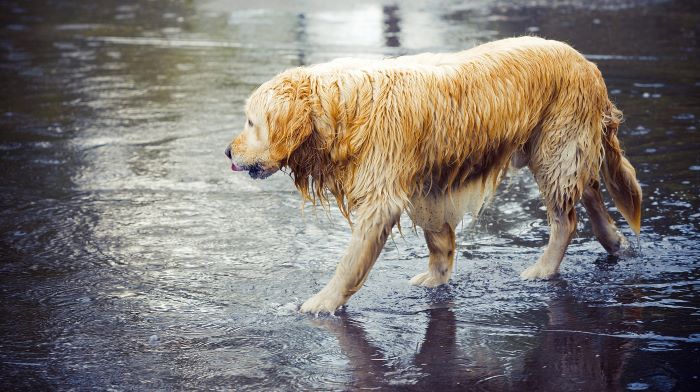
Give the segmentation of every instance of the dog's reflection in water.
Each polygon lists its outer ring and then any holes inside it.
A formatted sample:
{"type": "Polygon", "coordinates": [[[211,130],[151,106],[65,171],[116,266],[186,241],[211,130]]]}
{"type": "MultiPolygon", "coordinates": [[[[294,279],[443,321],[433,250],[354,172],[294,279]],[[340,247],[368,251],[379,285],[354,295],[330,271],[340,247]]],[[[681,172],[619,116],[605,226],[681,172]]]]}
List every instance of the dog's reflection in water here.
{"type": "MultiPolygon", "coordinates": [[[[614,391],[626,389],[625,377],[628,383],[635,380],[631,375],[637,372],[628,365],[633,354],[638,348],[639,344],[638,340],[621,338],[624,336],[635,336],[641,332],[639,321],[643,317],[638,307],[600,307],[581,302],[570,294],[549,302],[547,322],[536,335],[535,345],[523,355],[521,371],[514,375],[516,385],[522,390],[565,391],[614,391]]],[[[619,300],[625,301],[623,297],[627,296],[638,297],[639,293],[631,292],[617,295],[619,300]]]]}
{"type": "MultiPolygon", "coordinates": [[[[340,347],[349,360],[353,378],[353,388],[381,388],[419,390],[504,390],[583,391],[624,390],[624,370],[637,344],[599,332],[600,323],[616,319],[624,324],[615,327],[633,324],[639,316],[635,311],[591,307],[568,295],[550,301],[548,308],[541,310],[547,313],[546,320],[533,337],[501,337],[497,343],[491,336],[479,335],[479,328],[467,339],[458,339],[458,326],[455,314],[447,305],[427,310],[428,322],[424,338],[409,362],[389,360],[381,349],[373,344],[361,323],[342,313],[336,319],[316,319],[316,323],[336,336],[340,347]],[[511,350],[507,358],[497,352],[509,351],[508,346],[511,350]],[[515,354],[511,349],[519,347],[523,351],[515,354]]],[[[536,311],[531,322],[542,321],[542,313],[536,311]]]]}
{"type": "Polygon", "coordinates": [[[475,365],[478,360],[463,352],[457,342],[457,326],[455,314],[449,307],[443,306],[427,310],[428,323],[423,341],[412,358],[412,364],[401,363],[401,369],[394,365],[390,365],[383,351],[372,343],[361,323],[342,313],[334,319],[317,319],[315,323],[331,332],[337,337],[340,347],[350,362],[353,374],[353,387],[364,389],[395,387],[422,390],[457,390],[485,381],[498,372],[493,366],[475,365]],[[400,382],[398,386],[390,384],[393,379],[400,378],[403,371],[411,373],[410,379],[416,378],[415,382],[405,379],[406,383],[400,382]]]}

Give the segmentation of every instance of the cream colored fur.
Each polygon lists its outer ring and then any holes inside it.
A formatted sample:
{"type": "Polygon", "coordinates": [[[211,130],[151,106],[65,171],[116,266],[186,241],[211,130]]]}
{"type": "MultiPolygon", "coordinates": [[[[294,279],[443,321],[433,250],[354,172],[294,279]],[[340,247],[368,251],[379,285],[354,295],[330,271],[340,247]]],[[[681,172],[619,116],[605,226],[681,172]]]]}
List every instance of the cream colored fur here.
{"type": "Polygon", "coordinates": [[[305,199],[324,203],[331,194],[348,220],[353,222],[351,243],[328,284],[300,307],[303,312],[333,312],[360,288],[403,210],[408,212],[415,224],[423,228],[430,252],[428,271],[413,278],[411,283],[431,287],[446,283],[452,272],[455,248],[455,227],[467,211],[476,215],[497,186],[508,165],[529,166],[539,186],[552,228],[549,244],[539,261],[521,274],[526,279],[546,279],[556,274],[576,225],[574,205],[582,196],[593,217],[594,231],[608,251],[617,252],[624,241],[603,206],[598,187],[600,167],[605,160],[605,178],[615,179],[615,201],[637,233],[639,229],[641,194],[632,167],[622,154],[615,133],[622,115],[608,99],[605,84],[597,67],[565,43],[532,37],[521,37],[492,42],[463,52],[444,54],[429,53],[383,60],[341,59],[327,63],[287,70],[259,87],[251,96],[245,108],[249,123],[231,145],[234,166],[261,177],[288,166],[296,184],[305,199]]]}

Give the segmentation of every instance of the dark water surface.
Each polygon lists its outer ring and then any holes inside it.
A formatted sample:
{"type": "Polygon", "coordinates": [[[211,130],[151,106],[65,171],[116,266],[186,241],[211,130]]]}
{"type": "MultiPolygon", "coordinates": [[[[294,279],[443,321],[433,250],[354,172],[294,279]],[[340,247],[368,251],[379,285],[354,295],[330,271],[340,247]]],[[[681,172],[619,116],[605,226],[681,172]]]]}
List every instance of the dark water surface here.
{"type": "MultiPolygon", "coordinates": [[[[166,1],[9,1],[0,3],[0,389],[121,390],[339,390],[371,388],[418,390],[456,389],[505,391],[700,390],[700,54],[700,5],[691,1],[534,2],[338,2],[284,2],[166,1]],[[322,209],[300,209],[300,199],[284,173],[261,182],[231,173],[222,150],[243,124],[243,100],[259,84],[285,68],[349,55],[376,58],[416,52],[461,50],[492,39],[532,33],[569,42],[601,67],[614,100],[627,116],[620,136],[646,193],[639,256],[622,258],[608,257],[592,235],[582,210],[580,227],[562,267],[561,279],[549,282],[522,282],[517,275],[541,253],[548,234],[543,208],[529,173],[516,173],[473,228],[468,221],[458,235],[458,262],[451,285],[432,290],[409,286],[408,279],[426,268],[428,251],[420,233],[394,234],[363,288],[339,317],[314,318],[296,313],[296,308],[327,281],[349,238],[349,229],[334,209],[329,220],[322,209]]],[[[622,231],[631,232],[615,211],[622,231]]]]}

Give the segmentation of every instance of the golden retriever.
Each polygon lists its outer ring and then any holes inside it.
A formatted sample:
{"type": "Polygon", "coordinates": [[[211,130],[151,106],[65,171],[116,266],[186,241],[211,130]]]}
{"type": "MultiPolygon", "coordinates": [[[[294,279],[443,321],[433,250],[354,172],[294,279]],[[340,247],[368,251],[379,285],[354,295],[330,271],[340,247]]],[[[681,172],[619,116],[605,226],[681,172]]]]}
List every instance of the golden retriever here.
{"type": "Polygon", "coordinates": [[[600,171],[616,206],[637,234],[640,228],[642,194],[632,166],[623,155],[616,135],[622,114],[608,99],[605,83],[597,67],[565,43],[533,37],[521,37],[496,41],[457,53],[430,53],[379,60],[345,59],[285,71],[259,87],[247,101],[245,130],[225,149],[235,171],[248,171],[253,178],[264,178],[285,166],[305,200],[325,203],[331,194],[353,229],[350,244],[328,285],[301,306],[301,312],[333,312],[359,290],[403,211],[408,213],[415,225],[422,227],[430,253],[427,271],[412,278],[411,284],[432,287],[447,283],[452,273],[455,248],[455,228],[466,212],[477,214],[508,168],[529,166],[539,187],[551,228],[549,243],[538,261],[520,274],[525,279],[548,279],[556,274],[576,227],[575,203],[581,199],[590,217],[594,234],[608,252],[618,253],[625,243],[603,203],[599,187],[600,171]]]}

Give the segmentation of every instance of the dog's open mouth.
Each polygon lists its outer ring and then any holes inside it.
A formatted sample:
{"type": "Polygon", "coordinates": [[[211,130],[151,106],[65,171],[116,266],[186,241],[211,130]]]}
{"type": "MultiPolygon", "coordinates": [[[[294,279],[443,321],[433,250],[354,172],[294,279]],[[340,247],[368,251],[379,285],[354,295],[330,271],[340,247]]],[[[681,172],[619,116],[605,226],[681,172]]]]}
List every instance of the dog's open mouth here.
{"type": "Polygon", "coordinates": [[[239,166],[232,162],[231,167],[232,171],[247,171],[252,178],[257,179],[263,179],[268,177],[277,171],[277,168],[271,168],[267,169],[263,167],[260,163],[256,163],[252,165],[243,165],[239,166]]]}

